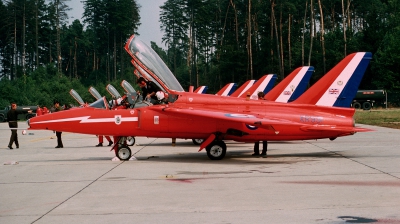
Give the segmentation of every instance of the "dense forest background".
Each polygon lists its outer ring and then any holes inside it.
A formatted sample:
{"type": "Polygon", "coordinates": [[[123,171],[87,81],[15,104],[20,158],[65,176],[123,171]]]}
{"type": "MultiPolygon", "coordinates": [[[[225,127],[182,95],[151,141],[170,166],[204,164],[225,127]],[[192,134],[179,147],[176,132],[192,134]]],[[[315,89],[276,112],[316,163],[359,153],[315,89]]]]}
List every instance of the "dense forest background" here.
{"type": "MultiPolygon", "coordinates": [[[[231,0],[167,0],[160,10],[161,29],[164,33],[163,40],[164,46],[158,46],[152,42],[151,46],[166,63],[186,90],[192,84],[195,88],[201,85],[207,85],[210,93],[214,93],[230,81],[240,84],[249,79],[257,79],[265,74],[274,73],[278,75],[280,81],[293,70],[299,66],[308,65],[314,66],[315,72],[310,83],[312,84],[348,54],[359,51],[372,51],[373,58],[361,84],[360,89],[386,89],[393,104],[398,104],[398,97],[400,90],[400,1],[396,0],[231,0]]],[[[67,24],[68,0],[1,0],[0,5],[0,62],[0,107],[7,106],[11,102],[16,102],[21,105],[51,105],[54,98],[60,100],[64,103],[76,103],[68,93],[71,88],[75,89],[86,102],[95,100],[87,90],[89,86],[94,86],[101,94],[106,95],[105,87],[109,82],[122,91],[118,84],[124,79],[133,84],[136,80],[130,58],[123,48],[125,42],[129,36],[135,33],[140,23],[139,6],[135,0],[83,0],[84,12],[82,21],[76,20],[71,24],[67,24]]]]}

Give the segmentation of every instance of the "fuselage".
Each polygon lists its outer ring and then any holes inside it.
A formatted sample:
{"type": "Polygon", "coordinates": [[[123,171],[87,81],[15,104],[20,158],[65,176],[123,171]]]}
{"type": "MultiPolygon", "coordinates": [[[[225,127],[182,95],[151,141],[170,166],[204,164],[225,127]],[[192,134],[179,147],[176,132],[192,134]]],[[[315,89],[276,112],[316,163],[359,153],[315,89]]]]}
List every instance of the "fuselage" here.
{"type": "Polygon", "coordinates": [[[354,134],[351,129],[354,125],[353,119],[354,109],[325,107],[301,104],[279,103],[262,100],[250,100],[211,95],[182,92],[175,92],[177,99],[166,105],[156,105],[134,109],[116,110],[110,110],[88,107],[54,113],[32,118],[29,122],[30,129],[50,130],[98,135],[129,136],[143,136],[148,137],[197,139],[206,138],[212,133],[221,133],[220,138],[245,142],[250,142],[258,140],[304,140],[309,139],[332,138],[354,134]],[[182,109],[195,111],[199,113],[215,112],[222,113],[227,116],[239,116],[250,115],[257,118],[261,122],[274,120],[271,128],[259,127],[243,122],[235,122],[210,116],[198,116],[182,113],[173,113],[182,109]],[[307,127],[323,127],[325,126],[347,127],[348,131],[327,130],[323,131],[308,130],[307,127]]]}

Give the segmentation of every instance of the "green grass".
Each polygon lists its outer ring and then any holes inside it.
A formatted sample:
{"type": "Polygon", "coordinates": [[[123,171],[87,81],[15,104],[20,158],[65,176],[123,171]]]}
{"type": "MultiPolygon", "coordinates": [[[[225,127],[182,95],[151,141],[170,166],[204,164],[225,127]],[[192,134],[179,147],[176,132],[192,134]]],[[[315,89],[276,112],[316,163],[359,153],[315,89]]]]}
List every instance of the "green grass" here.
{"type": "Polygon", "coordinates": [[[400,109],[395,108],[397,109],[382,109],[366,111],[362,110],[357,110],[354,116],[355,121],[356,123],[372,125],[386,127],[400,129],[400,109]]]}

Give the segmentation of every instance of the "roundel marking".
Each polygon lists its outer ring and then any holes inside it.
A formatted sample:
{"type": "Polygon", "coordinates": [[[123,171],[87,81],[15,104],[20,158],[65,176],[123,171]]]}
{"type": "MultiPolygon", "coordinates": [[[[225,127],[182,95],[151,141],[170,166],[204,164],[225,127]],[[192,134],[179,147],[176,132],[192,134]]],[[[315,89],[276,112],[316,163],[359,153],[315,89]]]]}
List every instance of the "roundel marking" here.
{"type": "Polygon", "coordinates": [[[259,128],[258,127],[246,124],[246,127],[251,130],[255,130],[259,128]]]}

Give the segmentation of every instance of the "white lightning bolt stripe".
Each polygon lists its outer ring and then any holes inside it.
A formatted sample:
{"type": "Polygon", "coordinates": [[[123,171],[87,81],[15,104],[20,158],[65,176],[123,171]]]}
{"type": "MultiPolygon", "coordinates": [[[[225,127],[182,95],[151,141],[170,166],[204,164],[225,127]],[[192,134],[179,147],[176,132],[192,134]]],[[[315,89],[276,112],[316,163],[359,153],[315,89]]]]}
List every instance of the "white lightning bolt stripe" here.
{"type": "MultiPolygon", "coordinates": [[[[80,121],[80,123],[96,123],[107,122],[111,122],[115,123],[115,118],[104,118],[90,119],[89,120],[90,116],[85,116],[81,117],[69,118],[61,119],[51,120],[35,122],[31,124],[51,123],[64,122],[76,121],[80,121]]],[[[138,121],[138,117],[121,117],[121,122],[124,121],[138,121]]]]}

